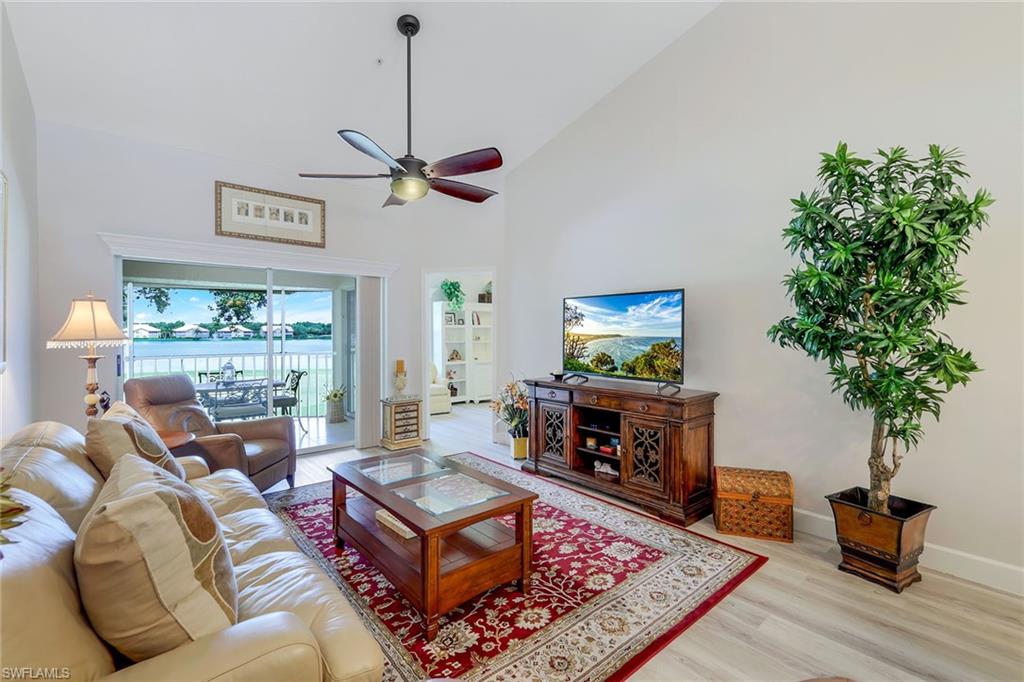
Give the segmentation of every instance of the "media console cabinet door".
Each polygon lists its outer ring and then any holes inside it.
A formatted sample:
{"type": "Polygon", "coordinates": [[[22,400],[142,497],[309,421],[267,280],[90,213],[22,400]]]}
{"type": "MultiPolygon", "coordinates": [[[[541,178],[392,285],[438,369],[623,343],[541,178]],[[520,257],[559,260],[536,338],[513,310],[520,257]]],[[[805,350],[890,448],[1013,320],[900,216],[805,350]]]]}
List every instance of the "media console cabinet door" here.
{"type": "Polygon", "coordinates": [[[622,415],[622,436],[625,452],[622,462],[622,484],[633,490],[665,499],[669,498],[671,489],[672,469],[670,461],[672,451],[669,425],[667,421],[622,415]]]}
{"type": "Polygon", "coordinates": [[[539,458],[549,463],[564,467],[569,466],[569,442],[570,418],[568,405],[553,403],[541,402],[537,402],[538,416],[537,445],[539,453],[539,458]]]}

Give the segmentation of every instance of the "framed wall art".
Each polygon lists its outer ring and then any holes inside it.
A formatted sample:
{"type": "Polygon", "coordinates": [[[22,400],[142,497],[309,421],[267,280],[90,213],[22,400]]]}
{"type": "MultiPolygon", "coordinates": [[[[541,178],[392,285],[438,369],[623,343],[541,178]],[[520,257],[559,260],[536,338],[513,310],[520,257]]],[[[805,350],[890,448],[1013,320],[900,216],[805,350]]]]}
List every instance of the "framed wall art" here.
{"type": "Polygon", "coordinates": [[[257,188],[215,181],[216,235],[325,248],[325,226],[326,214],[325,201],[318,199],[283,193],[257,188]]]}

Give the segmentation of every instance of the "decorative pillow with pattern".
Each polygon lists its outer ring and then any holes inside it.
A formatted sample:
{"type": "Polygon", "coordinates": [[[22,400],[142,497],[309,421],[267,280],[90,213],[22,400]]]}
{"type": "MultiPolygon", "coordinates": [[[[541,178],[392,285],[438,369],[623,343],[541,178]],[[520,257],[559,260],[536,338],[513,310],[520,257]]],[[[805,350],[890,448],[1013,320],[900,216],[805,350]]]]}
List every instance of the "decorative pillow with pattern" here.
{"type": "Polygon", "coordinates": [[[75,544],[74,561],[82,602],[96,633],[132,661],[142,661],[237,623],[237,589],[232,562],[214,512],[195,489],[158,467],[130,453],[117,460],[93,506],[79,529],[75,544]]]}
{"type": "Polygon", "coordinates": [[[171,453],[153,427],[132,408],[124,402],[118,401],[100,418],[89,418],[86,436],[86,454],[103,476],[107,479],[116,462],[126,453],[134,454],[150,462],[176,476],[182,481],[186,478],[184,470],[171,453]]]}

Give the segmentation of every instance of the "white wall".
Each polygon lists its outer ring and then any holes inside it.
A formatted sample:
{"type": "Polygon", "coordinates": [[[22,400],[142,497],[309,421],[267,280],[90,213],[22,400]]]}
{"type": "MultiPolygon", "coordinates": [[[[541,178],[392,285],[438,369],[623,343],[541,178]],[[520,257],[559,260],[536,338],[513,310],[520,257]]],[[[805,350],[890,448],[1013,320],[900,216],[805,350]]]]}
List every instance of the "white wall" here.
{"type": "MultiPolygon", "coordinates": [[[[271,252],[311,253],[401,264],[388,286],[388,363],[401,356],[409,363],[409,391],[420,391],[422,270],[496,263],[501,249],[503,207],[500,195],[480,206],[437,195],[404,207],[381,209],[387,190],[387,183],[302,180],[295,175],[300,169],[272,168],[72,127],[39,122],[39,141],[40,251],[40,325],[45,336],[61,324],[70,299],[91,289],[117,303],[112,260],[97,231],[263,248],[271,252]],[[327,200],[327,250],[214,237],[214,180],[220,180],[320,198],[327,200]]],[[[85,418],[81,400],[84,365],[71,351],[46,351],[38,379],[46,395],[39,408],[43,416],[81,427],[85,418]]],[[[113,357],[101,361],[101,386],[113,387],[113,357]]],[[[338,140],[338,168],[356,162],[352,153],[338,140]]]]}
{"type": "Polygon", "coordinates": [[[930,141],[963,148],[973,187],[986,186],[996,198],[990,222],[960,266],[968,281],[969,305],[954,310],[942,327],[973,353],[985,371],[947,398],[941,423],[928,422],[919,450],[909,455],[894,486],[895,494],[936,503],[922,563],[1021,592],[1024,545],[1022,460],[1021,5],[857,5],[815,4],[722,5],[511,173],[507,183],[507,231],[502,292],[508,302],[500,374],[540,375],[559,367],[562,296],[685,286],[687,295],[685,352],[687,386],[722,392],[716,404],[716,461],[720,464],[786,469],[794,475],[802,527],[831,533],[831,519],[823,495],[867,480],[869,415],[851,413],[830,390],[824,365],[768,343],[764,331],[789,310],[780,281],[791,265],[779,233],[790,217],[789,198],[814,186],[819,152],[832,150],[840,138],[862,153],[901,143],[921,155],[930,141]]]}
{"type": "Polygon", "coordinates": [[[0,6],[0,60],[2,64],[0,79],[0,113],[0,165],[9,182],[8,232],[6,244],[6,301],[7,369],[0,377],[0,441],[33,419],[37,393],[38,351],[39,345],[37,317],[36,246],[37,215],[36,208],[36,139],[35,116],[5,8],[0,6]]]}

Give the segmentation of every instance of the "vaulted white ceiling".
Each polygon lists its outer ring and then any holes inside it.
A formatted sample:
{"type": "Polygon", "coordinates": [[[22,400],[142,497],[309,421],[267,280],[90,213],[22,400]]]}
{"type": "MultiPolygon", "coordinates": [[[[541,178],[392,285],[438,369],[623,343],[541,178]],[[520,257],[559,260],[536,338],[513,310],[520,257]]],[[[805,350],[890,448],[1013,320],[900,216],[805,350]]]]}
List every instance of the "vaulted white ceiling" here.
{"type": "Polygon", "coordinates": [[[423,29],[413,41],[413,153],[429,161],[483,146],[499,146],[505,157],[505,170],[514,167],[709,12],[716,3],[358,3],[279,3],[63,4],[7,2],[8,13],[38,119],[97,130],[296,171],[377,172],[382,168],[341,141],[334,131],[347,127],[364,132],[395,156],[405,153],[405,45],[395,26],[396,17],[409,11],[420,17],[423,29]]]}

